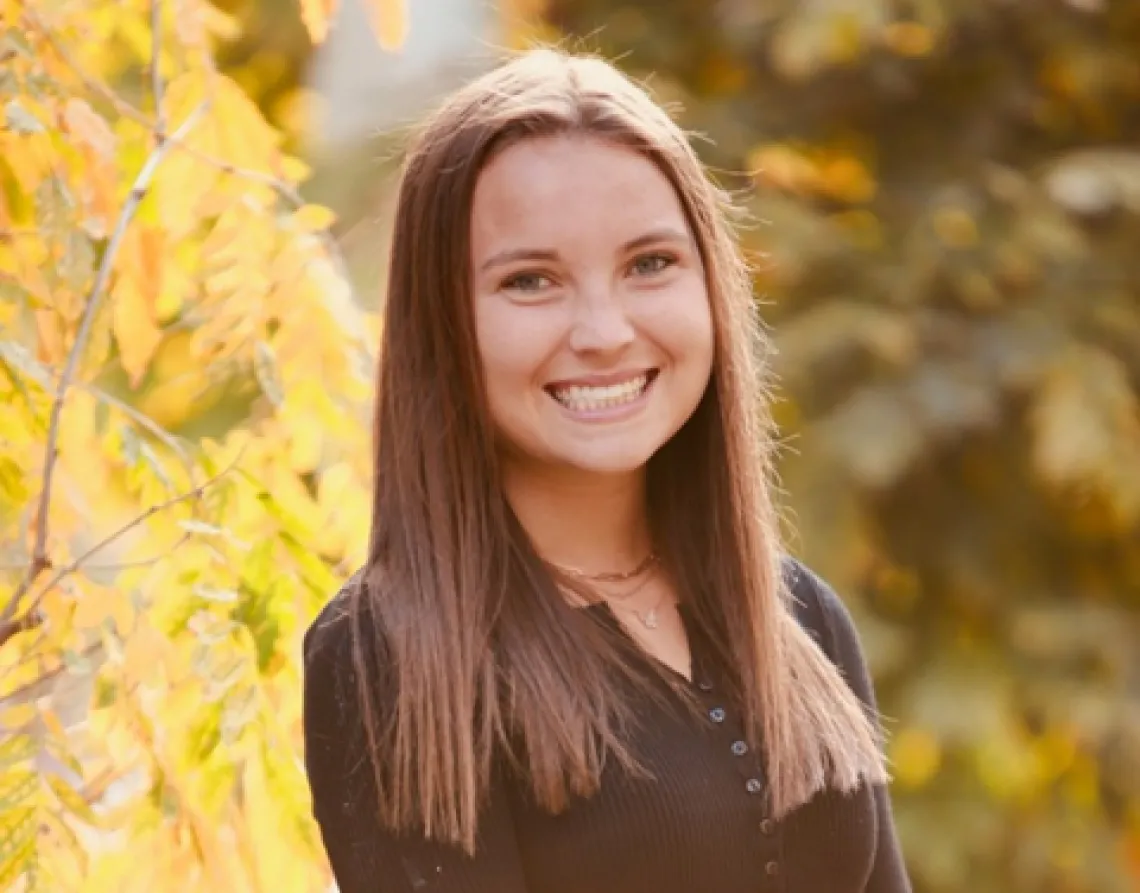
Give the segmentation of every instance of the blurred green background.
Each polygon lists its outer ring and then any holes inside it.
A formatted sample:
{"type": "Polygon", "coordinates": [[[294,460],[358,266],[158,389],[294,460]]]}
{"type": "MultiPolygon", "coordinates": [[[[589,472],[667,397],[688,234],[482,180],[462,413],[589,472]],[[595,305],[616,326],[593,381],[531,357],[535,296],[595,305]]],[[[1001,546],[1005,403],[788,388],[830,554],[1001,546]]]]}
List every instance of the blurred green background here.
{"type": "Polygon", "coordinates": [[[741,233],[756,264],[756,293],[776,342],[789,543],[843,593],[861,628],[892,738],[897,820],[917,890],[923,893],[1125,893],[1140,890],[1140,3],[1135,0],[642,0],[515,1],[491,15],[475,0],[412,2],[409,44],[392,59],[351,47],[353,27],[342,24],[316,56],[286,0],[220,3],[244,23],[243,33],[218,58],[317,164],[309,194],[341,214],[337,229],[365,306],[380,302],[388,215],[404,125],[441,90],[484,63],[490,50],[539,38],[606,54],[672,104],[714,173],[750,213],[741,233]]]}

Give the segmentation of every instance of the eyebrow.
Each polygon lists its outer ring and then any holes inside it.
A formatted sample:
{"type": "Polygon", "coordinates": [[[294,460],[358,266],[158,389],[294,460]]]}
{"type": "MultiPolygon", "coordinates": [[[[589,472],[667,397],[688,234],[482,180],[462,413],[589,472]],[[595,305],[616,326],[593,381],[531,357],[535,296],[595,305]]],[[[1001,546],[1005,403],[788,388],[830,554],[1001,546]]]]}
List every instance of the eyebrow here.
{"type": "MultiPolygon", "coordinates": [[[[486,271],[496,266],[525,260],[536,261],[552,261],[558,258],[558,252],[552,249],[520,248],[518,249],[508,249],[494,254],[481,265],[481,271],[486,271]]],[[[621,253],[627,253],[648,245],[666,242],[674,242],[691,243],[691,238],[687,233],[672,227],[663,227],[644,233],[621,246],[621,253]]]]}

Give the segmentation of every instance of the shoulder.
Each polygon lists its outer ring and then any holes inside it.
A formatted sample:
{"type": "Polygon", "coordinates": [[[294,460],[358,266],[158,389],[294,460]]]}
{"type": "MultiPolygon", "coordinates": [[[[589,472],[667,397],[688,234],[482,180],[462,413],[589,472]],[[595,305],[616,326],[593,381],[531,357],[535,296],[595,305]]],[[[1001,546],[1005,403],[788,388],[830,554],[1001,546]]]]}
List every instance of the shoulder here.
{"type": "Polygon", "coordinates": [[[351,631],[351,607],[357,591],[363,584],[363,571],[358,571],[343,584],[321,608],[304,633],[302,647],[303,658],[306,664],[312,661],[329,658],[347,650],[350,643],[351,631]]]}
{"type": "Polygon", "coordinates": [[[387,676],[387,651],[383,646],[384,638],[373,625],[373,615],[365,589],[365,576],[362,570],[352,575],[321,608],[304,633],[302,645],[302,664],[307,699],[311,700],[336,700],[344,707],[353,702],[357,686],[356,671],[357,657],[362,658],[370,678],[378,681],[387,676]],[[354,641],[356,632],[361,633],[359,642],[354,641]]]}
{"type": "Polygon", "coordinates": [[[351,671],[352,629],[351,612],[357,589],[363,584],[363,574],[359,571],[343,584],[321,608],[304,633],[302,644],[302,660],[306,678],[319,677],[322,684],[335,680],[343,683],[351,671]]]}
{"type": "Polygon", "coordinates": [[[840,597],[829,584],[800,561],[790,556],[785,556],[782,567],[784,578],[791,594],[793,610],[799,622],[838,668],[856,691],[865,699],[870,697],[868,673],[858,631],[849,610],[840,597]]]}
{"type": "Polygon", "coordinates": [[[804,564],[794,557],[784,556],[782,563],[782,572],[792,597],[793,608],[798,620],[813,637],[830,652],[839,643],[838,639],[855,634],[854,622],[846,606],[831,586],[804,564]]]}

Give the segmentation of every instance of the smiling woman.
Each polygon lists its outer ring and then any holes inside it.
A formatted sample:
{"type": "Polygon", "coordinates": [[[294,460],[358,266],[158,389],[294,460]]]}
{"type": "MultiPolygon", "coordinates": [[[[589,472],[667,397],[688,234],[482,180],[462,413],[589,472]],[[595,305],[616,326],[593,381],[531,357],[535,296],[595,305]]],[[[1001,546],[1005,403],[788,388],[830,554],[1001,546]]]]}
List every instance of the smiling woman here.
{"type": "Polygon", "coordinates": [[[582,134],[521,141],[502,151],[483,170],[474,192],[471,225],[475,317],[488,405],[506,449],[502,470],[507,492],[535,487],[534,477],[581,479],[583,471],[636,475],[692,414],[707,388],[712,369],[713,329],[702,261],[678,195],[662,172],[641,153],[582,134]]]}
{"type": "Polygon", "coordinates": [[[315,814],[341,893],[689,893],[781,890],[790,893],[900,893],[910,890],[894,833],[871,685],[851,619],[834,592],[781,550],[767,478],[771,443],[763,388],[762,347],[745,268],[723,217],[723,202],[679,129],[645,93],[604,62],[542,50],[524,55],[459,91],[432,117],[410,150],[399,199],[377,385],[374,509],[368,563],[330,602],[308,631],[304,644],[306,760],[315,814]]]}

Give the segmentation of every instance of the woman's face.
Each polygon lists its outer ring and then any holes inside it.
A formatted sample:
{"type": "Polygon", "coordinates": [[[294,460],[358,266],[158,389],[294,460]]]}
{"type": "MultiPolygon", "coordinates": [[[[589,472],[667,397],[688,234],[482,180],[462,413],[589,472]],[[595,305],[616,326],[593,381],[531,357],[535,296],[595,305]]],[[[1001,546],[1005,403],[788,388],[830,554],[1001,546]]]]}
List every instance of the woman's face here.
{"type": "Polygon", "coordinates": [[[524,140],[499,153],[480,174],[473,199],[471,272],[478,338],[489,404],[509,464],[613,474],[637,471],[692,415],[706,389],[712,370],[714,337],[705,277],[695,240],[673,186],[651,161],[631,150],[589,138],[560,137],[524,140]]]}

